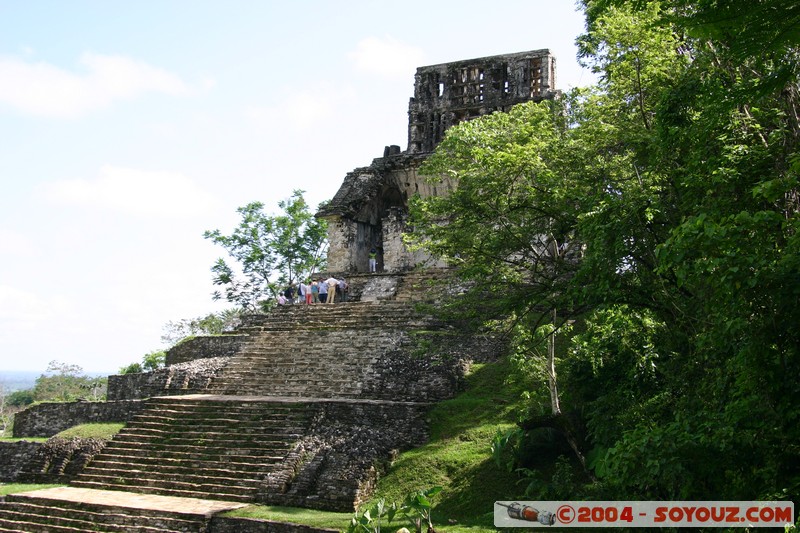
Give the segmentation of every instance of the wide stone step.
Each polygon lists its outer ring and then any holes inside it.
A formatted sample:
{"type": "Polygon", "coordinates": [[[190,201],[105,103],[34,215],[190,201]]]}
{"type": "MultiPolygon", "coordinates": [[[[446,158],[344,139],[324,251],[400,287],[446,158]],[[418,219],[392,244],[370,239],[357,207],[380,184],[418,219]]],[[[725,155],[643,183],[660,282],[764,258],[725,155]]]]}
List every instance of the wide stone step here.
{"type": "Polygon", "coordinates": [[[144,435],[132,435],[128,437],[110,441],[101,453],[110,453],[123,449],[137,449],[145,445],[156,451],[177,448],[190,452],[199,452],[204,450],[221,449],[228,449],[234,455],[249,450],[279,449],[303,437],[306,432],[298,432],[274,436],[265,436],[260,439],[250,439],[239,441],[232,439],[226,439],[220,436],[216,438],[206,438],[198,436],[187,439],[178,434],[170,437],[160,437],[144,435]],[[170,439],[183,439],[178,441],[170,439]]]}
{"type": "Polygon", "coordinates": [[[235,498],[235,501],[253,501],[258,490],[257,484],[238,480],[230,479],[229,484],[213,483],[214,479],[207,483],[194,483],[168,479],[147,477],[143,472],[141,476],[124,477],[120,479],[114,476],[94,475],[81,476],[72,483],[76,486],[84,486],[88,483],[93,483],[106,489],[172,495],[178,492],[182,495],[186,493],[195,493],[195,497],[202,497],[206,498],[211,494],[215,495],[215,499],[222,499],[226,500],[235,498]]]}
{"type": "Polygon", "coordinates": [[[270,373],[267,364],[257,372],[243,369],[233,369],[218,378],[217,382],[212,385],[212,390],[217,390],[222,386],[228,386],[232,384],[240,384],[244,387],[254,384],[268,385],[270,389],[269,394],[289,396],[289,394],[283,394],[281,387],[286,387],[286,391],[296,391],[298,386],[306,390],[306,395],[313,395],[317,397],[316,390],[346,390],[358,387],[360,382],[364,379],[362,369],[353,367],[349,372],[338,373],[333,371],[316,371],[305,374],[298,374],[270,373]]]}
{"type": "Polygon", "coordinates": [[[301,360],[282,354],[274,354],[255,352],[244,352],[223,371],[223,375],[235,369],[247,369],[255,373],[264,373],[268,369],[273,372],[280,372],[286,374],[304,374],[317,372],[332,371],[337,372],[340,378],[346,376],[348,370],[355,368],[361,368],[366,364],[371,364],[379,359],[377,346],[373,351],[362,350],[361,356],[350,357],[349,352],[352,348],[348,347],[326,357],[320,356],[307,356],[307,360],[301,360]],[[348,353],[347,359],[343,361],[343,353],[348,353]]]}
{"type": "Polygon", "coordinates": [[[171,437],[192,438],[201,438],[205,439],[214,438],[226,439],[237,438],[248,440],[255,438],[270,440],[282,440],[289,436],[297,435],[306,431],[306,427],[293,427],[285,429],[256,427],[251,428],[243,427],[201,427],[184,425],[163,428],[157,427],[130,427],[116,435],[118,441],[129,440],[137,440],[141,438],[156,439],[167,439],[171,437]]]}
{"type": "Polygon", "coordinates": [[[0,525],[21,528],[20,531],[87,531],[149,533],[162,533],[166,531],[184,531],[197,528],[201,523],[184,520],[161,518],[151,518],[108,512],[96,512],[19,503],[17,504],[6,504],[0,508],[0,525]]]}
{"type": "MultiPolygon", "coordinates": [[[[434,321],[425,317],[409,313],[402,314],[375,316],[330,316],[313,318],[301,316],[288,317],[283,320],[271,320],[250,331],[250,335],[273,332],[284,334],[289,329],[312,335],[324,335],[328,332],[334,332],[351,328],[366,329],[375,329],[379,334],[381,328],[389,327],[404,328],[410,323],[418,322],[425,323],[434,321]]],[[[246,341],[251,343],[251,338],[246,341]]]]}
{"type": "Polygon", "coordinates": [[[290,352],[262,345],[245,348],[229,364],[226,369],[233,365],[248,360],[253,360],[261,362],[272,362],[287,368],[312,366],[317,367],[322,365],[341,364],[352,366],[358,361],[373,359],[387,347],[392,346],[399,336],[383,339],[373,339],[360,345],[355,345],[352,341],[341,340],[340,344],[330,343],[314,352],[299,353],[294,351],[290,352]],[[347,358],[342,358],[345,353],[347,358]]]}
{"type": "Polygon", "coordinates": [[[219,384],[215,390],[221,393],[250,395],[253,396],[262,396],[266,394],[276,394],[280,393],[283,396],[300,398],[309,395],[309,389],[313,389],[313,392],[316,397],[322,399],[338,398],[345,399],[354,399],[360,397],[361,387],[346,389],[342,387],[337,387],[325,388],[300,382],[290,386],[283,384],[244,384],[238,385],[234,382],[224,382],[219,384]]]}
{"type": "Polygon", "coordinates": [[[89,526],[79,528],[60,525],[52,522],[57,519],[48,518],[40,520],[33,516],[23,516],[16,519],[6,518],[0,518],[0,532],[42,533],[78,533],[90,531],[106,532],[111,530],[93,528],[88,530],[89,526]]]}
{"type": "Polygon", "coordinates": [[[330,390],[338,388],[346,389],[354,387],[362,378],[358,368],[353,368],[349,375],[345,371],[340,375],[328,374],[324,372],[314,371],[304,375],[296,373],[289,374],[271,375],[264,372],[253,372],[249,370],[241,370],[233,369],[221,377],[220,382],[224,383],[232,380],[243,381],[244,386],[253,383],[267,384],[274,388],[276,393],[280,392],[279,386],[285,385],[289,390],[292,386],[301,385],[309,389],[309,394],[314,393],[314,387],[326,390],[330,390]]]}
{"type": "Polygon", "coordinates": [[[329,344],[313,352],[300,352],[294,351],[290,352],[266,346],[254,346],[242,350],[228,366],[247,360],[254,360],[262,362],[272,362],[288,368],[327,365],[333,363],[353,365],[351,361],[357,361],[373,359],[381,351],[392,343],[396,337],[384,339],[372,339],[357,346],[353,341],[342,340],[341,345],[329,344]],[[343,353],[347,353],[347,360],[343,359],[343,353]],[[355,349],[358,353],[352,353],[355,349]]]}
{"type": "MultiPolygon", "coordinates": [[[[307,395],[309,387],[302,383],[298,383],[295,387],[289,387],[285,386],[249,384],[238,387],[238,393],[243,394],[248,394],[254,396],[261,396],[265,394],[280,392],[283,396],[292,397],[303,397],[307,395]]],[[[360,397],[360,389],[345,390],[341,388],[322,389],[316,386],[314,392],[316,397],[326,399],[330,398],[353,399],[360,397]]],[[[236,393],[237,391],[235,384],[221,384],[218,391],[224,393],[236,393]]]]}
{"type": "Polygon", "coordinates": [[[9,522],[5,520],[0,520],[0,533],[30,533],[35,530],[29,528],[28,531],[25,531],[20,529],[16,529],[17,525],[21,525],[14,522],[9,522]],[[10,529],[13,527],[15,529],[10,529]]]}
{"type": "Polygon", "coordinates": [[[205,497],[200,499],[184,497],[178,498],[116,490],[108,491],[74,487],[59,487],[8,495],[0,505],[0,509],[26,514],[29,518],[24,526],[13,524],[16,529],[28,532],[71,531],[125,531],[146,533],[158,531],[166,532],[197,533],[206,532],[210,516],[215,513],[242,507],[242,503],[205,497]],[[54,519],[87,521],[78,527],[52,525],[54,519]]]}
{"type": "Polygon", "coordinates": [[[249,461],[233,461],[229,459],[225,461],[182,460],[162,458],[121,456],[116,455],[92,461],[90,468],[107,469],[121,469],[128,468],[157,470],[167,472],[179,471],[184,469],[229,471],[234,472],[250,472],[256,474],[263,472],[266,467],[270,467],[283,461],[284,456],[275,456],[263,458],[248,457],[249,461]]]}
{"type": "MultiPolygon", "coordinates": [[[[404,331],[417,328],[439,328],[441,324],[431,320],[408,316],[398,316],[391,319],[382,318],[378,320],[374,318],[366,318],[362,320],[338,320],[332,319],[326,323],[321,323],[315,326],[302,327],[291,321],[284,323],[273,323],[263,326],[258,330],[250,333],[252,339],[248,339],[248,345],[260,342],[273,343],[280,346],[288,346],[295,341],[285,339],[290,338],[289,332],[296,332],[298,337],[306,337],[313,336],[319,341],[326,338],[347,334],[353,336],[356,331],[360,334],[371,333],[375,335],[385,336],[397,330],[404,331]],[[272,339],[272,335],[281,338],[272,339]]],[[[298,343],[291,346],[299,346],[298,343]]]]}
{"type": "Polygon", "coordinates": [[[252,424],[208,425],[201,423],[192,423],[188,421],[181,421],[168,425],[158,422],[151,422],[141,421],[132,424],[120,431],[117,435],[120,439],[129,436],[147,436],[154,437],[176,435],[187,437],[212,437],[217,436],[225,438],[249,438],[255,435],[268,439],[284,438],[304,431],[307,424],[292,424],[287,421],[280,424],[275,423],[263,424],[250,423],[252,424]]]}
{"type": "Polygon", "coordinates": [[[240,448],[234,448],[207,446],[196,446],[164,447],[154,446],[147,448],[136,445],[124,445],[108,448],[96,456],[97,460],[112,455],[148,456],[180,460],[223,460],[234,457],[244,457],[261,458],[274,457],[276,453],[288,450],[290,446],[289,441],[280,447],[271,446],[240,448]]]}
{"type": "Polygon", "coordinates": [[[260,380],[293,382],[299,379],[316,382],[322,385],[330,382],[338,384],[349,382],[360,379],[374,363],[373,358],[365,359],[359,364],[346,364],[334,365],[328,364],[310,365],[303,367],[293,367],[280,362],[256,358],[246,358],[239,364],[233,366],[219,376],[216,381],[233,376],[256,381],[260,380]]]}
{"type": "Polygon", "coordinates": [[[79,479],[72,482],[72,486],[103,490],[136,492],[140,493],[187,498],[201,498],[205,499],[247,503],[252,503],[254,500],[254,495],[244,495],[237,493],[230,492],[228,487],[223,487],[219,490],[215,492],[208,492],[200,490],[186,490],[171,488],[154,486],[130,484],[124,486],[118,485],[111,485],[89,481],[83,481],[79,479]]]}
{"type": "Polygon", "coordinates": [[[263,468],[260,473],[246,472],[237,472],[229,470],[194,470],[187,468],[181,468],[177,471],[169,472],[165,470],[135,469],[129,466],[120,470],[104,469],[89,466],[79,476],[79,480],[107,483],[111,485],[126,485],[128,480],[135,480],[136,484],[141,484],[146,481],[148,485],[185,489],[193,489],[211,487],[215,489],[219,487],[226,487],[228,491],[236,491],[260,486],[263,482],[263,478],[270,472],[270,468],[263,468]]]}
{"type": "Polygon", "coordinates": [[[178,430],[170,432],[159,431],[155,432],[148,429],[136,429],[118,437],[111,445],[118,443],[138,444],[186,445],[243,446],[248,447],[254,443],[258,443],[257,447],[264,445],[274,445],[296,440],[306,432],[303,430],[283,433],[271,432],[252,432],[242,433],[209,431],[182,431],[178,430]]]}
{"type": "Polygon", "coordinates": [[[282,413],[289,413],[302,410],[307,406],[277,402],[267,399],[256,401],[233,397],[225,400],[224,397],[214,396],[207,399],[202,395],[197,396],[168,396],[158,397],[149,401],[147,407],[153,407],[165,412],[204,413],[244,413],[249,412],[266,414],[271,412],[282,413]]]}
{"type": "Polygon", "coordinates": [[[256,424],[265,425],[284,423],[292,420],[305,418],[305,412],[284,414],[263,414],[258,412],[246,413],[232,413],[226,417],[212,417],[202,416],[202,413],[194,413],[190,411],[180,412],[158,414],[151,412],[141,413],[133,417],[130,423],[146,422],[153,423],[172,424],[178,422],[189,422],[194,423],[199,420],[205,425],[209,426],[252,425],[256,424]],[[242,416],[233,416],[239,414],[242,416]]]}
{"type": "Polygon", "coordinates": [[[253,427],[283,426],[291,424],[302,424],[306,422],[310,415],[306,409],[300,412],[278,416],[273,414],[263,414],[256,412],[239,413],[237,417],[235,412],[230,414],[225,418],[211,418],[204,416],[204,412],[189,412],[173,414],[166,416],[153,415],[148,412],[134,418],[127,424],[132,425],[145,425],[169,427],[175,425],[202,424],[203,426],[224,427],[236,426],[253,427]]]}
{"type": "MultiPolygon", "coordinates": [[[[235,404],[231,405],[201,404],[190,403],[182,404],[164,402],[148,404],[148,409],[139,413],[132,418],[132,423],[139,420],[146,421],[163,421],[186,420],[194,422],[207,420],[211,423],[234,423],[259,421],[265,423],[273,421],[277,423],[283,423],[284,421],[303,420],[308,417],[308,404],[297,404],[287,408],[279,409],[273,409],[268,406],[259,406],[257,401],[253,401],[254,405],[242,406],[235,404]]],[[[240,401],[242,397],[237,397],[240,401]]]]}

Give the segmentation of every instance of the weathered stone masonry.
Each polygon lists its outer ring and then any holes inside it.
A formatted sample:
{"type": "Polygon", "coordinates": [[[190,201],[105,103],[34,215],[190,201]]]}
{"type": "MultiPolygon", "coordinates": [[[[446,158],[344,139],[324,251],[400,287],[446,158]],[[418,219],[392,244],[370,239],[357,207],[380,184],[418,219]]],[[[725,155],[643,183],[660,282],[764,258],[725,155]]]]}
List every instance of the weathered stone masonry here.
{"type": "Polygon", "coordinates": [[[443,138],[447,129],[460,122],[499,111],[506,111],[512,106],[524,102],[555,98],[558,93],[555,88],[555,58],[545,49],[448,63],[417,68],[414,95],[409,101],[408,147],[405,153],[397,146],[386,146],[383,157],[375,159],[369,166],[358,168],[347,174],[341,187],[330,203],[316,214],[328,221],[330,246],[328,257],[328,269],[333,272],[368,272],[368,255],[373,248],[378,254],[378,271],[399,272],[411,269],[418,265],[446,266],[432,261],[426,254],[410,252],[403,244],[402,234],[407,231],[406,219],[409,199],[415,195],[426,197],[448,194],[454,185],[446,180],[438,187],[427,182],[418,174],[419,166],[443,138]]]}
{"type": "Polygon", "coordinates": [[[104,402],[43,403],[28,408],[15,415],[13,436],[17,438],[32,437],[50,437],[77,424],[88,423],[126,422],[143,409],[143,402],[137,400],[130,401],[104,402]]]}
{"type": "Polygon", "coordinates": [[[17,480],[19,474],[25,466],[31,463],[42,444],[38,442],[19,441],[15,442],[4,443],[0,448],[0,482],[12,482],[17,480]]]}
{"type": "Polygon", "coordinates": [[[415,91],[409,105],[408,153],[430,153],[443,138],[446,130],[459,122],[497,111],[507,111],[511,106],[528,101],[552,98],[555,94],[555,59],[546,49],[448,63],[418,68],[415,77],[415,91]]]}

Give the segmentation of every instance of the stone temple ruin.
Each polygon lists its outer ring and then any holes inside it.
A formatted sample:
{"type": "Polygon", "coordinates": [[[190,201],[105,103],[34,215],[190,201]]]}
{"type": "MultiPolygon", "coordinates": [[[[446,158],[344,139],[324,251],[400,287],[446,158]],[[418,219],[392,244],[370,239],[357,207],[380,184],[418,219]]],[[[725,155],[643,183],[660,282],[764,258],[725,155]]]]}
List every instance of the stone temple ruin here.
{"type": "Polygon", "coordinates": [[[109,377],[108,401],[37,405],[16,415],[14,437],[49,437],[78,423],[118,421],[127,424],[110,442],[70,442],[53,438],[45,443],[19,442],[0,445],[0,481],[69,483],[67,487],[10,495],[0,504],[0,531],[320,531],[301,526],[223,517],[218,513],[250,503],[350,511],[369,498],[385,465],[400,451],[423,444],[427,438],[426,411],[432,403],[455,395],[470,361],[491,361],[502,349],[495,339],[477,336],[419,311],[414,304],[444,298],[430,283],[447,276],[447,269],[405,249],[402,241],[409,197],[448,194],[419,178],[417,169],[451,125],[523,102],[555,97],[555,60],[547,49],[418,68],[409,109],[408,150],[392,145],[368,166],[350,171],[333,200],[316,215],[329,221],[329,272],[347,277],[351,289],[347,303],[281,306],[266,315],[249,316],[237,331],[222,336],[195,338],[169,350],[165,369],[148,373],[109,377]],[[373,248],[378,251],[378,273],[368,274],[368,255],[373,248]]]}
{"type": "Polygon", "coordinates": [[[453,184],[446,184],[443,191],[423,179],[416,173],[419,166],[442,139],[448,128],[462,121],[499,111],[505,111],[515,104],[555,97],[555,59],[548,50],[532,51],[442,64],[418,68],[415,77],[414,95],[409,101],[408,149],[403,153],[398,146],[385,147],[383,158],[377,158],[368,166],[355,169],[347,174],[341,187],[328,206],[317,214],[328,221],[330,247],[328,257],[329,270],[339,272],[368,272],[368,253],[374,248],[378,253],[378,271],[403,273],[428,259],[407,251],[402,241],[409,198],[417,194],[424,197],[446,194],[453,184]]]}

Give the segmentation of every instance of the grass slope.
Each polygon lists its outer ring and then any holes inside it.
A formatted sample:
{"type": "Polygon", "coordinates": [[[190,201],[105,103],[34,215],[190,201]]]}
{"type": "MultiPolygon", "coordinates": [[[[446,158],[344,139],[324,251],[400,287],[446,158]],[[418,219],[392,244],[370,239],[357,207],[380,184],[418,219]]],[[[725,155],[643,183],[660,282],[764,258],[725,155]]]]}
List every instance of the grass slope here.
{"type": "Polygon", "coordinates": [[[407,493],[439,485],[444,490],[434,499],[433,524],[449,532],[468,531],[493,531],[493,502],[518,498],[523,488],[517,484],[517,476],[498,467],[491,458],[491,441],[498,431],[504,431],[514,426],[521,404],[521,386],[506,382],[512,368],[505,359],[495,363],[474,366],[468,378],[465,391],[453,399],[438,403],[430,412],[431,436],[429,443],[422,447],[401,454],[379,483],[374,500],[383,497],[387,502],[402,501],[407,493]]]}
{"type": "Polygon", "coordinates": [[[88,423],[71,427],[57,434],[56,437],[69,438],[94,438],[98,439],[109,440],[124,427],[125,423],[88,423]]]}
{"type": "Polygon", "coordinates": [[[17,493],[64,486],[61,484],[31,484],[9,483],[0,483],[0,496],[17,493]]]}

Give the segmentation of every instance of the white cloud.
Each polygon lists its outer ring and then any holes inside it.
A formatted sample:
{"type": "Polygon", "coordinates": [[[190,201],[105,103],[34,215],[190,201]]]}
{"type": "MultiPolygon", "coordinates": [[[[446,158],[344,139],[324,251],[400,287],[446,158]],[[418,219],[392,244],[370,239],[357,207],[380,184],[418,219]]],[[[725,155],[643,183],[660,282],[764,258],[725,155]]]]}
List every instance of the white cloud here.
{"type": "Polygon", "coordinates": [[[334,116],[338,108],[345,106],[345,102],[352,97],[352,91],[344,88],[337,88],[331,84],[319,83],[314,89],[292,90],[287,89],[285,99],[275,106],[267,107],[253,106],[246,109],[246,115],[255,122],[274,127],[285,125],[299,131],[305,131],[334,116]]]}
{"type": "Polygon", "coordinates": [[[127,57],[84,53],[79,61],[87,72],[75,73],[44,62],[32,63],[10,56],[0,56],[0,101],[25,113],[52,118],[73,118],[91,111],[107,107],[117,100],[130,99],[147,92],[156,92],[176,96],[189,94],[190,89],[179,77],[167,71],[127,57]]]}
{"type": "Polygon", "coordinates": [[[349,56],[358,70],[391,78],[401,78],[406,79],[415,72],[417,67],[425,63],[423,50],[388,36],[383,38],[368,37],[360,41],[355,49],[349,56]]]}
{"type": "Polygon", "coordinates": [[[40,255],[40,250],[36,244],[30,239],[24,235],[15,231],[6,229],[0,228],[0,256],[18,258],[34,258],[40,255]]]}
{"type": "Polygon", "coordinates": [[[40,323],[51,318],[56,315],[65,311],[67,305],[63,300],[55,299],[48,300],[33,293],[5,285],[0,285],[0,331],[11,332],[20,329],[27,331],[34,329],[40,323]]]}
{"type": "Polygon", "coordinates": [[[214,196],[200,188],[191,180],[182,174],[176,172],[139,170],[106,165],[101,168],[97,179],[91,180],[79,179],[59,181],[45,185],[42,192],[46,200],[57,205],[79,206],[106,209],[139,216],[162,216],[177,217],[190,216],[205,213],[215,205],[214,196]]]}

